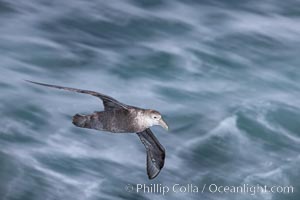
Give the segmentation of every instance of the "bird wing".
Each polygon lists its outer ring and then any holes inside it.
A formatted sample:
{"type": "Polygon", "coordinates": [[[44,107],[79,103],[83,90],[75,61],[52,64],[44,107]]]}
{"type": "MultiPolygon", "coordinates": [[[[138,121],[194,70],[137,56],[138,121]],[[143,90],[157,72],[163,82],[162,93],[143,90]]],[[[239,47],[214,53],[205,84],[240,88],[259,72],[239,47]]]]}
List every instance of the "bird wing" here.
{"type": "Polygon", "coordinates": [[[142,132],[138,132],[137,134],[144,145],[146,149],[147,153],[147,172],[149,179],[153,179],[157,176],[164,165],[165,155],[165,150],[163,146],[162,146],[149,128],[148,128],[142,132]]]}
{"type": "Polygon", "coordinates": [[[124,104],[109,96],[96,92],[88,90],[85,90],[73,88],[60,86],[47,84],[37,82],[26,80],[28,82],[44,86],[49,87],[71,91],[80,93],[89,94],[93,96],[95,96],[99,98],[103,101],[104,109],[106,111],[110,111],[116,109],[128,109],[129,107],[128,105],[124,104]]]}

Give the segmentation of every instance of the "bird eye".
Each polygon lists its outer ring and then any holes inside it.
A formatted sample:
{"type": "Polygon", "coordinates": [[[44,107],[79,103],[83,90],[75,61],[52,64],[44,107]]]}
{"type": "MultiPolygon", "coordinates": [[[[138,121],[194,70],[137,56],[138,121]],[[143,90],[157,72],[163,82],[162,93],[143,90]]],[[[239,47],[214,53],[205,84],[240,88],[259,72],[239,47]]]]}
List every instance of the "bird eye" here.
{"type": "Polygon", "coordinates": [[[154,119],[157,119],[156,115],[155,117],[154,115],[154,119]]]}

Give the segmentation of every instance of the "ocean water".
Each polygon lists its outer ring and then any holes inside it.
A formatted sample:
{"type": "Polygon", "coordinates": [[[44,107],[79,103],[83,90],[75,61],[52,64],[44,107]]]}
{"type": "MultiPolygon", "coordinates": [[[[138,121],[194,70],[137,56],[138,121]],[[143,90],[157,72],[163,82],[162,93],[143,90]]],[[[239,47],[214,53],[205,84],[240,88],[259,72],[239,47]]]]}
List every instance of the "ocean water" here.
{"type": "Polygon", "coordinates": [[[123,199],[178,199],[239,200],[243,199],[272,200],[295,200],[300,199],[300,17],[300,2],[296,0],[253,0],[249,1],[195,0],[88,0],[51,0],[0,0],[0,112],[0,200],[47,200],[70,199],[74,200],[123,199]],[[109,95],[127,104],[159,110],[169,124],[170,131],[166,132],[158,126],[151,129],[166,149],[165,166],[157,178],[148,181],[145,167],[146,155],[144,147],[135,134],[113,134],[74,127],[70,120],[75,113],[88,113],[103,109],[102,103],[94,97],[41,87],[26,83],[25,79],[54,84],[98,91],[109,95]],[[247,186],[248,192],[224,192],[220,186],[247,186]],[[169,188],[167,193],[137,190],[140,183],[148,187],[169,188]],[[252,192],[251,187],[257,186],[278,187],[278,192],[252,192]],[[293,192],[279,192],[284,186],[293,186],[293,192]],[[183,189],[173,191],[174,184],[178,184],[183,189]],[[194,191],[187,191],[191,185],[194,191]],[[221,191],[214,191],[216,185],[221,191]]]}

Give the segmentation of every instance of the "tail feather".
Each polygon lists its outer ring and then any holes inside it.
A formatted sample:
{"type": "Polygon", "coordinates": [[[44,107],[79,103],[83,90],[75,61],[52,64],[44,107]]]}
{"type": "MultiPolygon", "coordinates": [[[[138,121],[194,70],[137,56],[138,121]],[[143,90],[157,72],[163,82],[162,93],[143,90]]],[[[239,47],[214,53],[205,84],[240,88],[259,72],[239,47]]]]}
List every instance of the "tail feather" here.
{"type": "Polygon", "coordinates": [[[72,122],[75,126],[82,127],[86,127],[87,123],[89,120],[89,116],[82,115],[78,114],[77,114],[73,116],[73,118],[72,122]]]}
{"type": "Polygon", "coordinates": [[[89,115],[83,115],[77,114],[73,116],[73,120],[72,121],[74,125],[82,128],[86,128],[100,130],[104,130],[104,127],[102,121],[100,120],[99,113],[97,112],[94,113],[89,115]]]}

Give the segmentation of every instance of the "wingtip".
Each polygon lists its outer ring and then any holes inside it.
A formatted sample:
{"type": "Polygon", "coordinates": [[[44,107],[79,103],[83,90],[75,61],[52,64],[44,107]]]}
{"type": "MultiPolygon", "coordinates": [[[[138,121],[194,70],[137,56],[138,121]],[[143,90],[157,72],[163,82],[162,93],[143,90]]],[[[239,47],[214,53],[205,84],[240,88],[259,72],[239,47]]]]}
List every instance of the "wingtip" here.
{"type": "Polygon", "coordinates": [[[152,174],[148,174],[149,181],[150,180],[151,180],[155,178],[159,175],[160,171],[157,172],[157,173],[150,175],[152,174]]]}
{"type": "Polygon", "coordinates": [[[51,87],[55,86],[53,85],[51,85],[43,83],[38,82],[25,79],[23,80],[26,81],[26,82],[38,85],[46,86],[51,87]]]}
{"type": "Polygon", "coordinates": [[[160,174],[162,167],[163,169],[164,163],[161,164],[163,165],[157,166],[149,165],[147,162],[147,173],[148,177],[150,180],[155,178],[160,174]]]}
{"type": "Polygon", "coordinates": [[[35,82],[30,80],[24,79],[22,79],[26,82],[33,83],[37,83],[35,82]]]}

